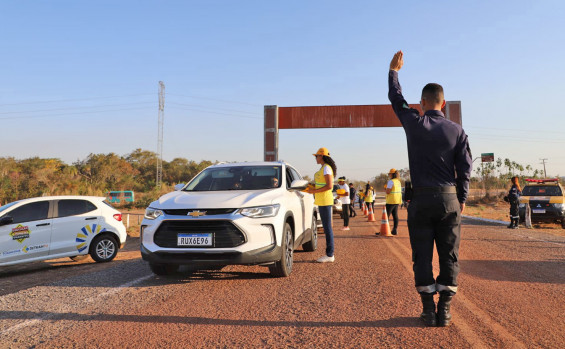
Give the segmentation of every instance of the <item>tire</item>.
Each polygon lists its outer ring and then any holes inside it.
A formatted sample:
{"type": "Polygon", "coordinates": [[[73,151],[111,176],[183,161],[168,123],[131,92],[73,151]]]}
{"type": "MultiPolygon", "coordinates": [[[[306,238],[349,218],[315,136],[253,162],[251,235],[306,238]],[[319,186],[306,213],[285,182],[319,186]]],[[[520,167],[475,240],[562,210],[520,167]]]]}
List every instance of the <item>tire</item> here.
{"type": "Polygon", "coordinates": [[[281,259],[273,264],[274,265],[269,266],[269,270],[272,276],[277,277],[286,277],[290,275],[292,270],[293,262],[293,248],[294,244],[293,233],[292,229],[289,223],[285,223],[282,236],[281,247],[281,259]]]}
{"type": "Polygon", "coordinates": [[[154,274],[163,276],[165,275],[169,275],[174,273],[179,269],[179,265],[171,264],[163,264],[151,263],[150,261],[149,265],[151,270],[154,274]]]}
{"type": "Polygon", "coordinates": [[[84,255],[79,255],[70,257],[68,257],[72,260],[76,262],[78,262],[83,260],[87,258],[88,258],[89,255],[87,254],[84,255]]]}
{"type": "Polygon", "coordinates": [[[561,226],[564,230],[565,229],[565,218],[561,220],[561,226]]]}
{"type": "Polygon", "coordinates": [[[311,240],[306,243],[302,245],[303,250],[307,252],[311,252],[316,251],[318,242],[317,223],[316,217],[314,215],[312,218],[311,230],[312,230],[311,240]]]}
{"type": "Polygon", "coordinates": [[[90,245],[90,255],[94,261],[102,263],[112,261],[116,257],[119,247],[118,243],[114,237],[110,235],[101,235],[103,236],[98,236],[93,239],[90,245]]]}

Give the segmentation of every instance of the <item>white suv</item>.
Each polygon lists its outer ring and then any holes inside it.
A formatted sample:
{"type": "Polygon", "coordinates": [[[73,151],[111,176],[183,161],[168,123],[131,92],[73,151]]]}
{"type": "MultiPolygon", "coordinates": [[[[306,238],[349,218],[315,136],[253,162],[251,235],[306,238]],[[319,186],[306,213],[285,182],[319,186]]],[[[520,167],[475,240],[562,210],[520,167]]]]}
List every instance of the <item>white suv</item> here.
{"type": "Polygon", "coordinates": [[[53,196],[25,199],[10,203],[0,207],[0,266],[67,257],[77,261],[90,255],[96,262],[107,262],[113,260],[119,250],[125,243],[127,236],[121,213],[106,203],[104,197],[70,196],[53,196]]]}
{"type": "Polygon", "coordinates": [[[300,245],[307,251],[315,251],[317,247],[316,213],[313,196],[300,191],[308,185],[294,168],[284,162],[248,162],[213,165],[202,171],[186,185],[177,185],[177,191],[164,195],[147,208],[141,228],[141,254],[155,274],[163,275],[175,272],[181,264],[195,267],[221,267],[227,265],[267,265],[273,276],[282,277],[291,274],[293,263],[293,250],[300,245]]]}

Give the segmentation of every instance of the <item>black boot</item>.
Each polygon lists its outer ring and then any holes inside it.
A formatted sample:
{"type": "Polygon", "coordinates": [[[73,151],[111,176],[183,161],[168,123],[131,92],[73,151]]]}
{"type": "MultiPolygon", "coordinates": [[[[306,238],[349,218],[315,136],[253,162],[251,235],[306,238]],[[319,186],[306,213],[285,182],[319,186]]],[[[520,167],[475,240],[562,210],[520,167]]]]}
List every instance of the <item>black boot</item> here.
{"type": "Polygon", "coordinates": [[[519,222],[519,218],[515,218],[514,221],[513,229],[518,229],[519,227],[518,228],[519,222]]]}
{"type": "Polygon", "coordinates": [[[426,326],[431,327],[435,327],[437,323],[436,312],[436,306],[434,300],[434,294],[424,293],[420,293],[421,298],[423,306],[423,310],[420,316],[420,318],[426,326]]]}
{"type": "Polygon", "coordinates": [[[507,228],[512,229],[513,229],[514,225],[514,218],[511,218],[511,222],[510,223],[507,227],[507,228]]]}
{"type": "Polygon", "coordinates": [[[437,306],[437,326],[441,327],[445,327],[450,325],[452,317],[450,310],[450,305],[453,297],[454,296],[447,292],[448,293],[440,293],[440,297],[437,306]]]}

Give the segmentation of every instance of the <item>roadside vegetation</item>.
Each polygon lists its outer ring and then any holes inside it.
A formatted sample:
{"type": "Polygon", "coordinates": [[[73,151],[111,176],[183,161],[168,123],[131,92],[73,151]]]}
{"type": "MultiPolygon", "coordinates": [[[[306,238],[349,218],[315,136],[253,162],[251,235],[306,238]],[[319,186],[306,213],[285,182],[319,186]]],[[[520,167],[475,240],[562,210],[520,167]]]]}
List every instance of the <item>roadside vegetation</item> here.
{"type": "MultiPolygon", "coordinates": [[[[20,160],[10,157],[0,157],[0,205],[25,198],[52,195],[87,195],[104,196],[110,191],[134,190],[135,194],[135,202],[121,207],[128,210],[143,209],[162,194],[172,191],[175,184],[185,183],[206,167],[215,162],[209,161],[197,162],[182,158],[176,158],[169,162],[163,161],[162,188],[155,188],[157,153],[140,149],[136,149],[129,154],[121,156],[114,153],[104,154],[91,154],[85,159],[77,161],[69,165],[56,158],[41,158],[37,157],[20,160]]],[[[529,165],[522,165],[510,160],[497,158],[496,162],[475,164],[474,176],[471,178],[469,204],[488,206],[498,203],[505,194],[509,186],[509,179],[516,174],[524,187],[524,178],[539,178],[544,172],[529,165]]],[[[380,173],[369,181],[378,192],[383,190],[389,176],[385,173],[380,173]]],[[[410,176],[409,168],[399,170],[403,184],[410,176]]],[[[355,188],[364,188],[367,181],[353,181],[355,188]]]]}

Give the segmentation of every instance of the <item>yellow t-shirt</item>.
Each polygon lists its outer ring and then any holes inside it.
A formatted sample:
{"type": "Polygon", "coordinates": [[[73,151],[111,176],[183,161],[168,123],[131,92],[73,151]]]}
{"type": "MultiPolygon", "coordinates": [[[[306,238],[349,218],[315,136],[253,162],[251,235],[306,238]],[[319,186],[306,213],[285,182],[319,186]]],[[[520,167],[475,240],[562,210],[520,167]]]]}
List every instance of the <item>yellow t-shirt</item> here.
{"type": "MultiPolygon", "coordinates": [[[[326,181],[324,175],[325,174],[331,174],[333,177],[333,170],[328,164],[324,164],[320,169],[320,170],[316,172],[314,176],[315,184],[316,189],[324,187],[326,185],[326,181]]],[[[319,193],[314,193],[315,199],[315,204],[319,206],[328,206],[333,205],[334,201],[332,191],[330,188],[329,190],[319,193]]]]}
{"type": "Polygon", "coordinates": [[[374,201],[373,194],[373,190],[369,189],[366,194],[364,200],[365,202],[369,202],[370,203],[374,201]]]}

